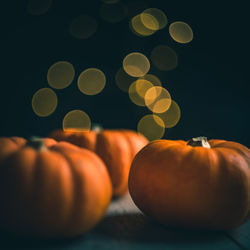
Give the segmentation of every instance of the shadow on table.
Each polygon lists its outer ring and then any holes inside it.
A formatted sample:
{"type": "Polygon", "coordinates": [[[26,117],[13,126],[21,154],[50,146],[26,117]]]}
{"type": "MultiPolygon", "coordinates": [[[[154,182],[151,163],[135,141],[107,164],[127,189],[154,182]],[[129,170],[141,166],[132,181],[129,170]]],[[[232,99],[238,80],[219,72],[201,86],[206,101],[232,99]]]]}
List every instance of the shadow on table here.
{"type": "Polygon", "coordinates": [[[195,243],[196,244],[216,243],[218,241],[225,239],[225,233],[220,231],[191,230],[185,229],[168,228],[154,222],[147,217],[140,213],[132,213],[134,214],[115,215],[111,215],[104,218],[93,230],[82,236],[72,239],[45,240],[47,241],[16,237],[7,233],[0,232],[0,249],[56,249],[67,249],[75,246],[83,248],[88,246],[95,243],[95,242],[104,240],[111,242],[132,242],[155,243],[153,242],[175,245],[175,243],[183,245],[195,243]]]}
{"type": "Polygon", "coordinates": [[[161,243],[172,243],[170,244],[179,243],[186,244],[194,242],[198,243],[203,242],[201,243],[221,241],[224,237],[225,240],[225,232],[221,231],[199,230],[195,230],[174,228],[166,227],[157,223],[140,213],[134,213],[136,214],[114,215],[110,216],[103,219],[101,223],[94,229],[94,233],[98,234],[121,241],[135,241],[147,243],[152,243],[156,242],[161,243]]]}
{"type": "Polygon", "coordinates": [[[68,246],[74,245],[85,240],[86,236],[84,235],[70,239],[63,239],[43,240],[25,237],[20,237],[13,235],[12,234],[0,231],[0,249],[51,249],[55,250],[56,249],[60,249],[65,248],[66,250],[68,246]]]}

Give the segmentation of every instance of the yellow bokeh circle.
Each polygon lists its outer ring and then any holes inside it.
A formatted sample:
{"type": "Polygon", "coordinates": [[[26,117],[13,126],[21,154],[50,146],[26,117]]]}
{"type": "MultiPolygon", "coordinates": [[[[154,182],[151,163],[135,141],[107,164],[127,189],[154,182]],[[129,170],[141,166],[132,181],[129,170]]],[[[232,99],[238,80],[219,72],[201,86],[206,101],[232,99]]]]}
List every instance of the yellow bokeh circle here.
{"type": "Polygon", "coordinates": [[[150,14],[146,13],[145,14],[144,12],[140,14],[140,18],[142,23],[145,27],[146,28],[153,31],[157,31],[159,28],[159,24],[156,18],[150,14]]]}
{"type": "Polygon", "coordinates": [[[150,115],[146,115],[139,120],[137,127],[137,131],[142,134],[150,141],[161,139],[164,135],[165,131],[164,124],[160,117],[156,115],[152,114],[148,114],[150,115]]]}
{"type": "Polygon", "coordinates": [[[61,89],[65,88],[71,84],[73,80],[75,75],[75,71],[73,65],[70,63],[66,61],[60,61],[58,62],[57,62],[50,67],[47,74],[47,80],[49,85],[53,88],[57,89],[61,89]]]}
{"type": "Polygon", "coordinates": [[[169,30],[170,36],[171,36],[174,41],[175,39],[175,41],[183,44],[191,42],[193,39],[193,32],[191,28],[187,23],[179,21],[173,23],[169,26],[169,30]]]}
{"type": "Polygon", "coordinates": [[[63,125],[62,123],[63,130],[68,131],[85,131],[90,130],[91,126],[91,121],[88,115],[88,114],[81,110],[72,110],[66,114],[63,120],[63,125]]]}
{"type": "Polygon", "coordinates": [[[156,30],[163,29],[167,24],[167,18],[165,14],[162,10],[155,8],[150,8],[143,11],[140,16],[142,22],[145,27],[151,30],[158,31],[156,30]]]}
{"type": "MultiPolygon", "coordinates": [[[[171,100],[171,104],[168,110],[162,113],[158,114],[157,115],[161,118],[164,123],[164,127],[167,128],[171,128],[175,126],[179,122],[181,115],[181,111],[179,105],[173,100],[171,100]]],[[[160,123],[159,125],[161,125],[160,123]]]]}
{"type": "Polygon", "coordinates": [[[157,113],[162,113],[168,110],[171,104],[171,97],[169,92],[164,88],[160,86],[155,86],[149,89],[148,89],[145,95],[145,103],[146,105],[152,112],[157,113]]]}
{"type": "Polygon", "coordinates": [[[81,92],[87,95],[95,95],[99,93],[104,89],[106,82],[106,78],[104,73],[100,70],[96,68],[88,68],[81,73],[78,78],[78,87],[81,92]]]}
{"type": "Polygon", "coordinates": [[[123,68],[126,73],[133,77],[141,77],[148,73],[148,72],[150,68],[150,63],[148,59],[144,54],[138,52],[134,52],[129,54],[124,58],[123,63],[123,68]]]}
{"type": "Polygon", "coordinates": [[[32,108],[35,114],[41,117],[45,117],[50,115],[54,112],[56,108],[58,103],[58,99],[56,94],[52,89],[48,88],[42,88],[35,92],[35,93],[32,98],[32,108]]]}
{"type": "Polygon", "coordinates": [[[155,86],[161,86],[162,84],[159,78],[156,76],[152,74],[147,74],[144,76],[140,78],[146,80],[150,82],[155,86]]]}
{"type": "Polygon", "coordinates": [[[144,96],[148,89],[150,89],[153,85],[149,81],[142,79],[138,79],[130,85],[129,90],[129,94],[130,100],[134,103],[139,106],[145,106],[144,96]]]}
{"type": "Polygon", "coordinates": [[[138,15],[134,16],[130,21],[129,25],[131,30],[132,30],[132,32],[138,36],[149,36],[155,33],[157,31],[149,29],[143,24],[139,13],[138,15]]]}
{"type": "Polygon", "coordinates": [[[144,99],[145,97],[145,95],[147,91],[148,90],[155,85],[151,84],[153,83],[149,81],[144,79],[137,79],[139,80],[135,81],[135,89],[138,95],[144,99]]]}

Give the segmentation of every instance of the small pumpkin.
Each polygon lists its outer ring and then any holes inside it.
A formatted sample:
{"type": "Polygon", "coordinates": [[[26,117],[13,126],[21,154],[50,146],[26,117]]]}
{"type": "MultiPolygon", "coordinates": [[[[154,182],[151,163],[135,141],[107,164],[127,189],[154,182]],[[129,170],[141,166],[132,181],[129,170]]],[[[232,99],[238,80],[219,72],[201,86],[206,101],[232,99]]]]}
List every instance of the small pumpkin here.
{"type": "Polygon", "coordinates": [[[82,149],[67,142],[57,142],[51,138],[39,139],[35,139],[28,141],[22,138],[14,137],[9,138],[0,138],[0,167],[1,171],[0,178],[0,226],[3,230],[11,232],[19,235],[32,236],[44,238],[61,237],[71,237],[79,235],[89,230],[95,226],[103,216],[110,202],[112,194],[112,188],[110,179],[105,166],[101,159],[94,153],[86,149],[82,149]]]}
{"type": "Polygon", "coordinates": [[[101,157],[105,164],[108,170],[111,180],[113,188],[113,196],[119,196],[125,194],[128,190],[128,176],[130,168],[131,163],[134,157],[139,150],[148,143],[147,139],[142,135],[130,130],[121,130],[83,131],[72,131],[55,130],[49,136],[53,138],[58,141],[67,141],[80,147],[89,149],[93,151],[101,157]]]}
{"type": "Polygon", "coordinates": [[[235,142],[223,140],[211,140],[207,141],[205,137],[199,137],[189,141],[159,140],[150,143],[139,152],[134,159],[131,168],[129,178],[129,192],[136,205],[146,214],[163,224],[178,227],[187,227],[211,229],[229,229],[237,227],[250,219],[250,151],[247,147],[235,142]]]}

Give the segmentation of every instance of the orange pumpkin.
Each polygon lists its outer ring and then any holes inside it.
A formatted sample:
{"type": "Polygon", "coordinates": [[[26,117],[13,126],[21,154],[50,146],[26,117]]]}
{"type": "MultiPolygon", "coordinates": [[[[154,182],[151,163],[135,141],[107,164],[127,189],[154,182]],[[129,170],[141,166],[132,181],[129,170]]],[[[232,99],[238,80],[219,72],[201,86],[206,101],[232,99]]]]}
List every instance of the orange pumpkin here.
{"type": "Polygon", "coordinates": [[[211,140],[207,141],[205,137],[193,138],[188,142],[183,141],[165,140],[158,140],[149,144],[140,151],[133,160],[129,177],[129,190],[132,198],[137,206],[146,214],[152,217],[161,223],[173,226],[214,229],[230,229],[238,226],[250,219],[250,150],[246,147],[238,143],[224,140],[211,140]]]}
{"type": "Polygon", "coordinates": [[[58,237],[70,237],[82,234],[95,226],[103,216],[110,202],[112,194],[112,188],[110,179],[105,166],[101,159],[94,153],[86,149],[82,149],[67,142],[61,142],[59,143],[52,139],[47,138],[28,141],[22,138],[14,137],[10,138],[0,138],[0,167],[1,171],[0,178],[0,227],[6,231],[18,234],[45,238],[58,237]]]}
{"type": "Polygon", "coordinates": [[[111,178],[113,189],[113,196],[120,196],[128,191],[128,176],[130,168],[131,163],[134,157],[139,150],[148,143],[147,139],[141,135],[133,131],[127,130],[105,130],[97,132],[98,131],[70,131],[56,130],[49,135],[57,141],[67,141],[78,146],[91,150],[98,154],[102,159],[106,165],[111,178]]]}

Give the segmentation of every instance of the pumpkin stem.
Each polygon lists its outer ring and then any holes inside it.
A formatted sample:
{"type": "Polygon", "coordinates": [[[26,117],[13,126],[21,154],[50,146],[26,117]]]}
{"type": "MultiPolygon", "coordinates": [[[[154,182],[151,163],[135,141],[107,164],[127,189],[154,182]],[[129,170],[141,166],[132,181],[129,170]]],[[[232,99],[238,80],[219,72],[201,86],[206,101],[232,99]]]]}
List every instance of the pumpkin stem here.
{"type": "Polygon", "coordinates": [[[35,136],[33,136],[29,138],[26,144],[26,146],[29,146],[35,149],[40,151],[45,149],[46,148],[44,142],[42,138],[35,136]]]}
{"type": "Polygon", "coordinates": [[[194,146],[199,146],[207,148],[211,148],[211,147],[207,139],[207,137],[201,136],[200,137],[192,138],[192,139],[188,141],[187,145],[194,146]]]}
{"type": "Polygon", "coordinates": [[[92,128],[91,126],[91,130],[97,132],[98,133],[103,130],[103,128],[100,124],[96,123],[93,123],[92,128]]]}

